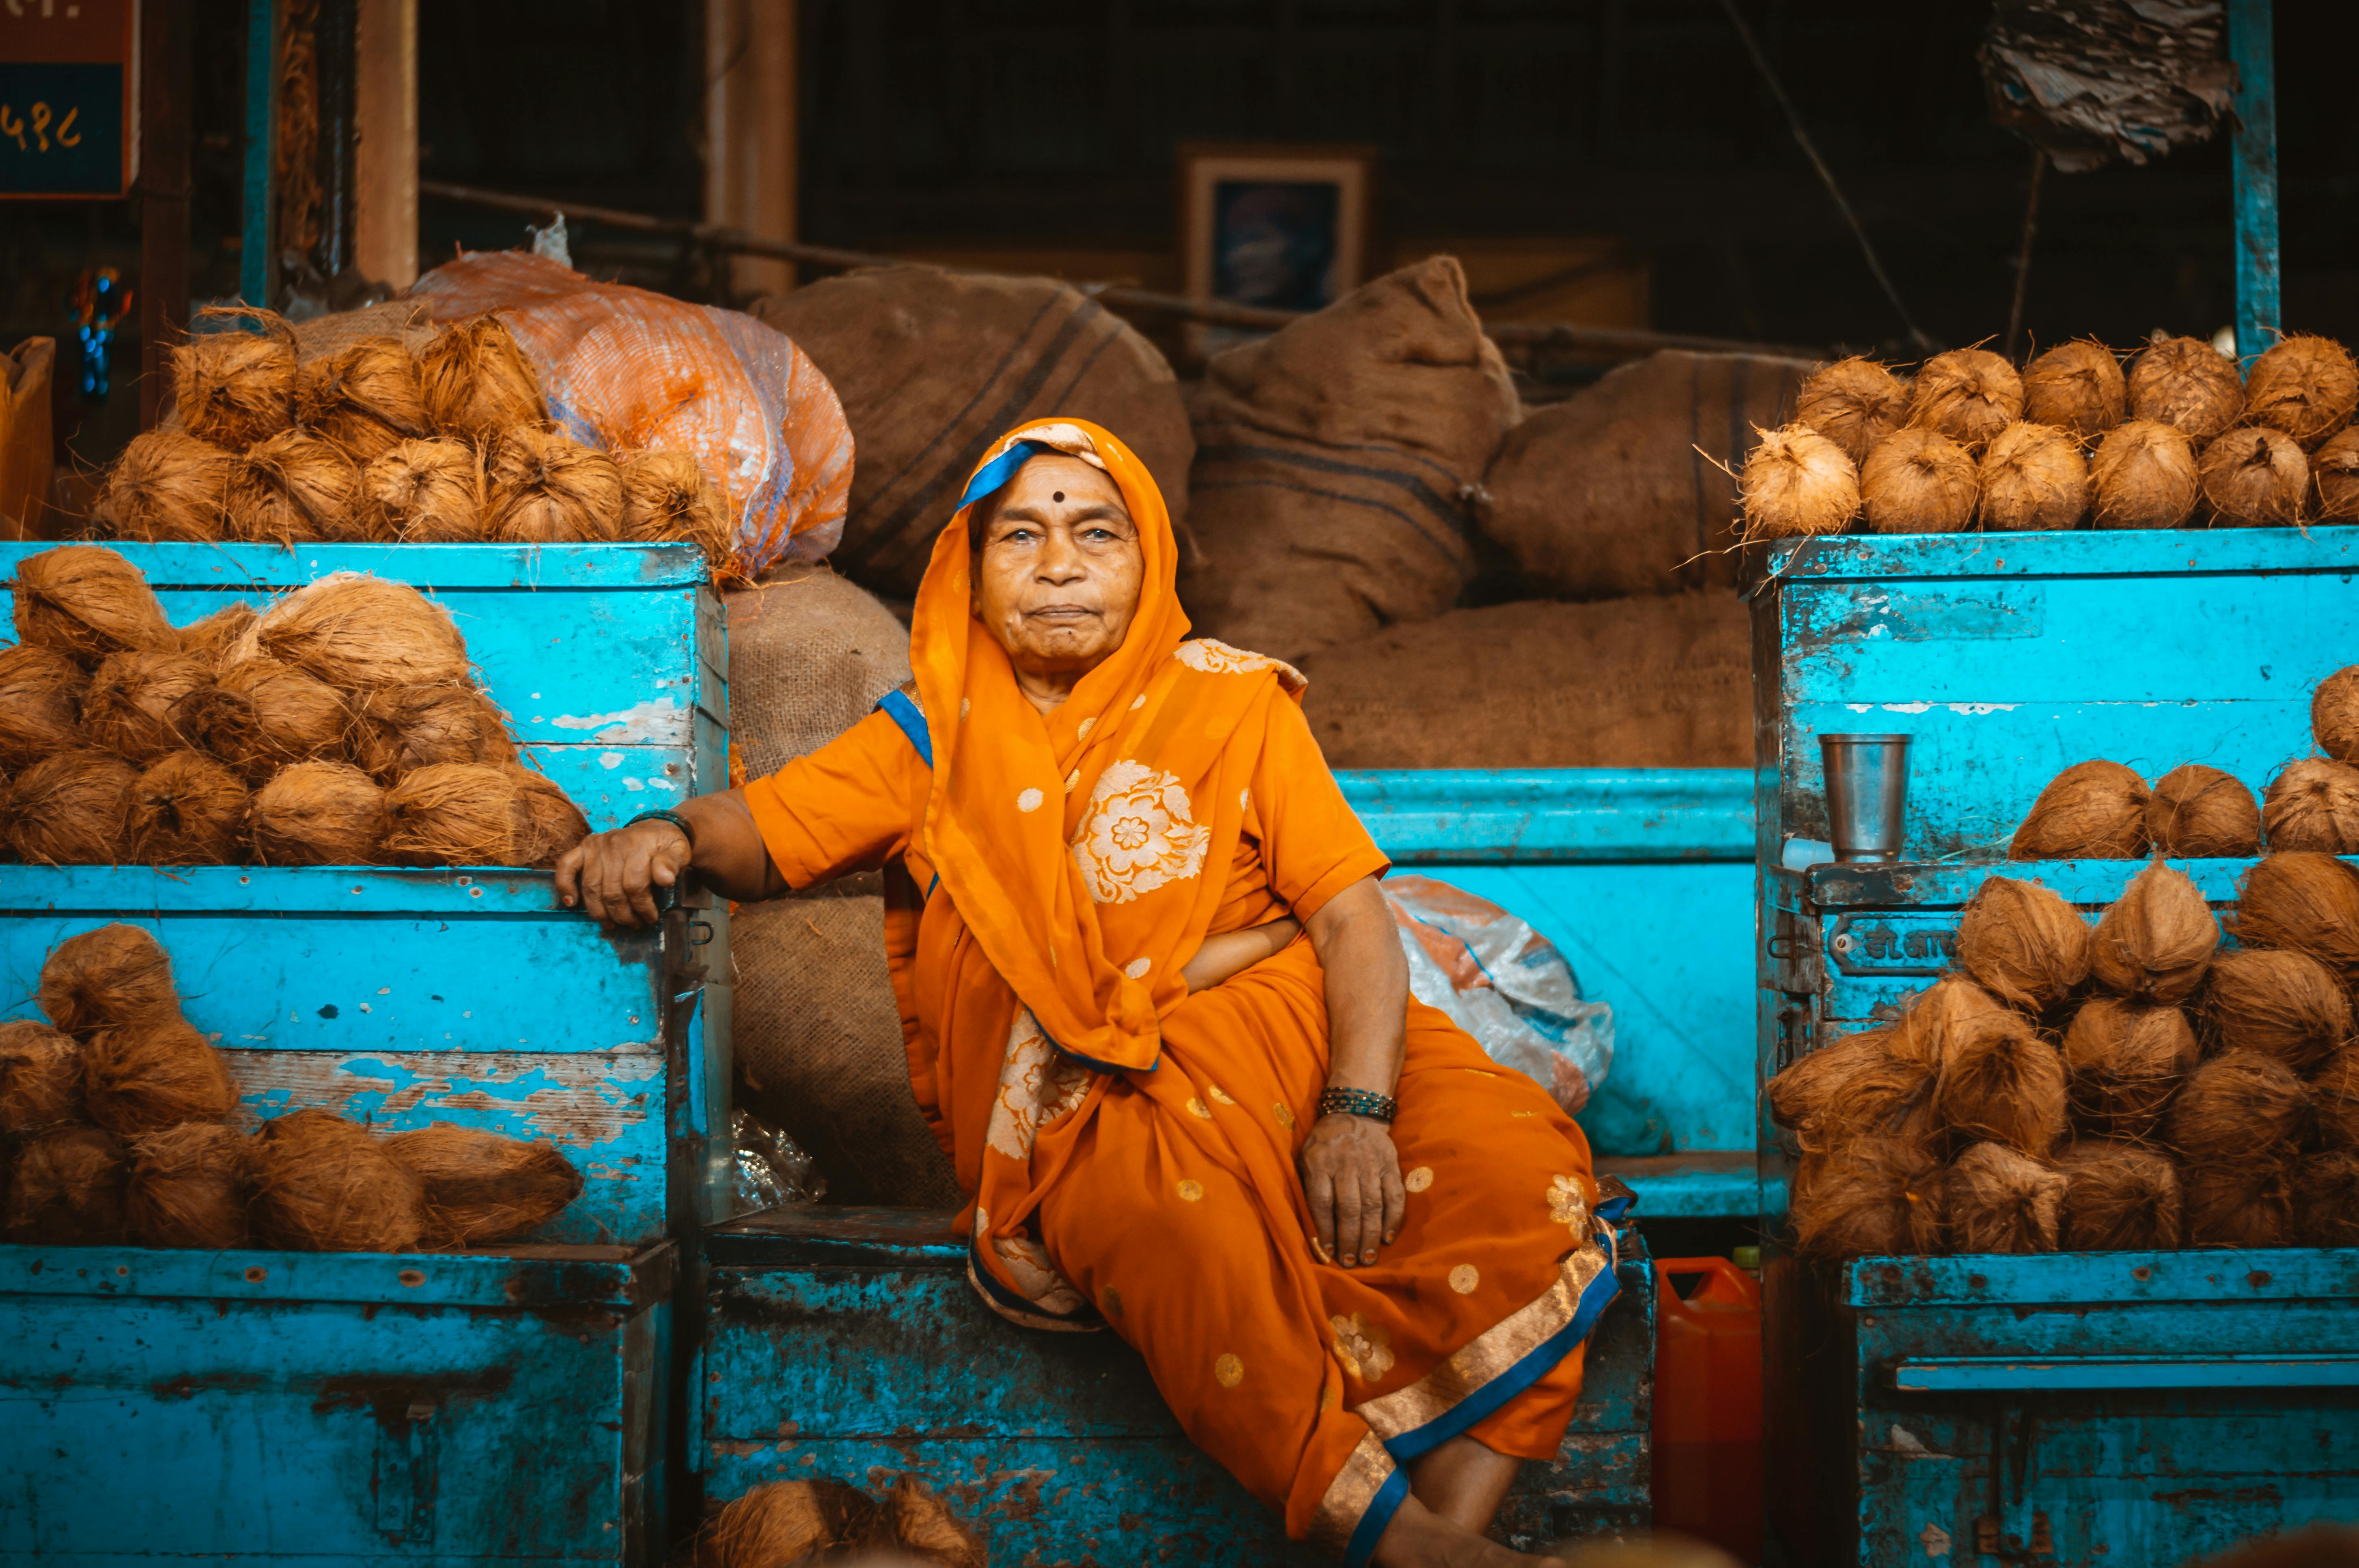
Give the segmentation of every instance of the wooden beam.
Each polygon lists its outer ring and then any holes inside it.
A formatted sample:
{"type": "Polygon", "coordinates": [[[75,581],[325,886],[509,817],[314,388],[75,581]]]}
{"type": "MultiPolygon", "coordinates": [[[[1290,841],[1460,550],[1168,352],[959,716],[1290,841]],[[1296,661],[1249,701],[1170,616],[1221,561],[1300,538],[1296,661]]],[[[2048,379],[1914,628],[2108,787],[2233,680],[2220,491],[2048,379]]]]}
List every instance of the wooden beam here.
{"type": "Polygon", "coordinates": [[[192,130],[193,0],[147,0],[142,8],[139,209],[141,244],[138,301],[141,349],[140,428],[153,429],[167,406],[168,351],[185,331],[190,311],[190,175],[192,130]]]}
{"type": "MultiPolygon", "coordinates": [[[[737,231],[762,240],[791,243],[799,234],[798,0],[706,0],[706,168],[704,214],[707,225],[737,231]]],[[[787,291],[796,285],[793,262],[773,255],[741,253],[730,259],[726,287],[732,298],[787,291]]]]}
{"type": "Polygon", "coordinates": [[[2235,218],[2236,341],[2240,358],[2255,356],[2275,342],[2280,326],[2279,239],[2272,0],[2227,0],[2228,48],[2239,79],[2234,102],[2235,128],[2233,153],[2233,184],[2235,218]]]}
{"type": "Polygon", "coordinates": [[[418,276],[419,127],[418,114],[418,0],[359,0],[355,77],[354,264],[363,276],[406,291],[418,276]]]}
{"type": "Polygon", "coordinates": [[[278,70],[278,0],[247,0],[245,74],[245,137],[242,189],[241,297],[256,308],[270,306],[277,272],[273,217],[273,198],[278,70]]]}

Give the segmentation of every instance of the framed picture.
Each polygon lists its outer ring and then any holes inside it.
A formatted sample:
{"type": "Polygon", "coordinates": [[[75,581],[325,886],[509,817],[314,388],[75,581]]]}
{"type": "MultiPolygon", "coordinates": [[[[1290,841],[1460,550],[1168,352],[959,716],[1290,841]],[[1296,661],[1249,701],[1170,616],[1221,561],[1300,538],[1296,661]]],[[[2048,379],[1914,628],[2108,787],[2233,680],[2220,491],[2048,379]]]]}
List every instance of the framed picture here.
{"type": "MultiPolygon", "coordinates": [[[[1199,144],[1179,148],[1182,267],[1189,297],[1291,310],[1321,309],[1365,279],[1372,230],[1375,148],[1350,146],[1199,144]]],[[[1195,325],[1188,335],[1197,353],[1209,353],[1253,335],[1236,329],[1195,325]]]]}

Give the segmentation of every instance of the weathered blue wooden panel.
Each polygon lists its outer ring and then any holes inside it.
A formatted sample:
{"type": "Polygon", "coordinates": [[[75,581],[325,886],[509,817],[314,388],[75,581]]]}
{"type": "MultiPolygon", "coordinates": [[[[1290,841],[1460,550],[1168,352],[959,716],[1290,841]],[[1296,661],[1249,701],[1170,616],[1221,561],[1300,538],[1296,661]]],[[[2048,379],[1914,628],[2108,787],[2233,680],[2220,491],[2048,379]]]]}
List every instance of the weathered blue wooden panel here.
{"type": "MultiPolygon", "coordinates": [[[[778,1210],[707,1234],[711,1275],[691,1438],[712,1501],[782,1477],[827,1474],[873,1487],[913,1472],[949,1492],[987,1532],[996,1563],[1139,1562],[1297,1568],[1316,1560],[1285,1542],[1278,1522],[1187,1441],[1135,1354],[1113,1336],[1038,1334],[1010,1326],[976,1300],[946,1215],[925,1210],[778,1210]]],[[[1625,1262],[1623,1292],[1593,1336],[1582,1403],[1557,1463],[1530,1466],[1501,1518],[1502,1533],[1520,1542],[1643,1528],[1647,1521],[1648,1431],[1651,1409],[1652,1297],[1643,1256],[1625,1262]]]]}
{"type": "Polygon", "coordinates": [[[1751,774],[1738,769],[1342,771],[1336,776],[1347,798],[1381,845],[1401,863],[1505,861],[1593,864],[1601,861],[1748,860],[1753,841],[1751,774]]]}
{"type": "Polygon", "coordinates": [[[674,1254],[667,1244],[635,1255],[619,1248],[518,1248],[460,1258],[0,1247],[0,1559],[103,1565],[234,1558],[300,1568],[365,1564],[479,1564],[489,1561],[658,1564],[665,1549],[674,1254]]]}

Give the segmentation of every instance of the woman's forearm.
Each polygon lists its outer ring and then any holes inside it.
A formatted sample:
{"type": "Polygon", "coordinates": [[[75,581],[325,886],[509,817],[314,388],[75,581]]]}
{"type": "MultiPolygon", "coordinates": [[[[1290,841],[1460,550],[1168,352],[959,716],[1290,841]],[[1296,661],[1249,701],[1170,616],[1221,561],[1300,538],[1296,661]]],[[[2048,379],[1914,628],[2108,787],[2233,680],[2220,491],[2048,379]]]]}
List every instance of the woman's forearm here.
{"type": "Polygon", "coordinates": [[[674,809],[691,825],[692,867],[706,885],[723,897],[739,902],[754,902],[779,896],[789,890],[766,849],[741,787],[692,798],[674,809]]]}
{"type": "Polygon", "coordinates": [[[1397,929],[1375,880],[1370,877],[1343,891],[1306,923],[1324,973],[1331,1039],[1330,1086],[1394,1095],[1404,1058],[1408,976],[1397,929]]]}

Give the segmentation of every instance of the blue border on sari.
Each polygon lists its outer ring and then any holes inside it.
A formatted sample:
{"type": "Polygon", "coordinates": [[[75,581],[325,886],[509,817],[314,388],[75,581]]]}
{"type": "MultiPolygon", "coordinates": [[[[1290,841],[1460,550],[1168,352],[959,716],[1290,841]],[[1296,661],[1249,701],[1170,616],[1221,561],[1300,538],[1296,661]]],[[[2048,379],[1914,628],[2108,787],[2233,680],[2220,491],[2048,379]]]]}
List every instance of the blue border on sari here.
{"type": "Polygon", "coordinates": [[[1104,1327],[1103,1317],[1092,1306],[1087,1305],[1081,1311],[1066,1314],[1054,1312],[1027,1298],[1018,1295],[1000,1281],[984,1260],[976,1238],[970,1237],[970,1272],[984,1292],[1006,1310],[1037,1318],[1052,1320],[1091,1329],[1104,1327]]]}
{"type": "Polygon", "coordinates": [[[1021,440],[1016,442],[973,474],[962,494],[958,509],[962,510],[1009,483],[1018,470],[1034,456],[1055,449],[1043,441],[1021,440]]]}
{"type": "Polygon", "coordinates": [[[1347,1543],[1344,1555],[1345,1568],[1364,1568],[1380,1537],[1410,1491],[1406,1470],[1396,1467],[1366,1508],[1347,1543]]]}
{"type": "Polygon", "coordinates": [[[876,709],[885,712],[903,732],[930,772],[934,763],[929,728],[927,719],[916,702],[905,693],[897,688],[886,693],[876,703],[876,709]]]}

